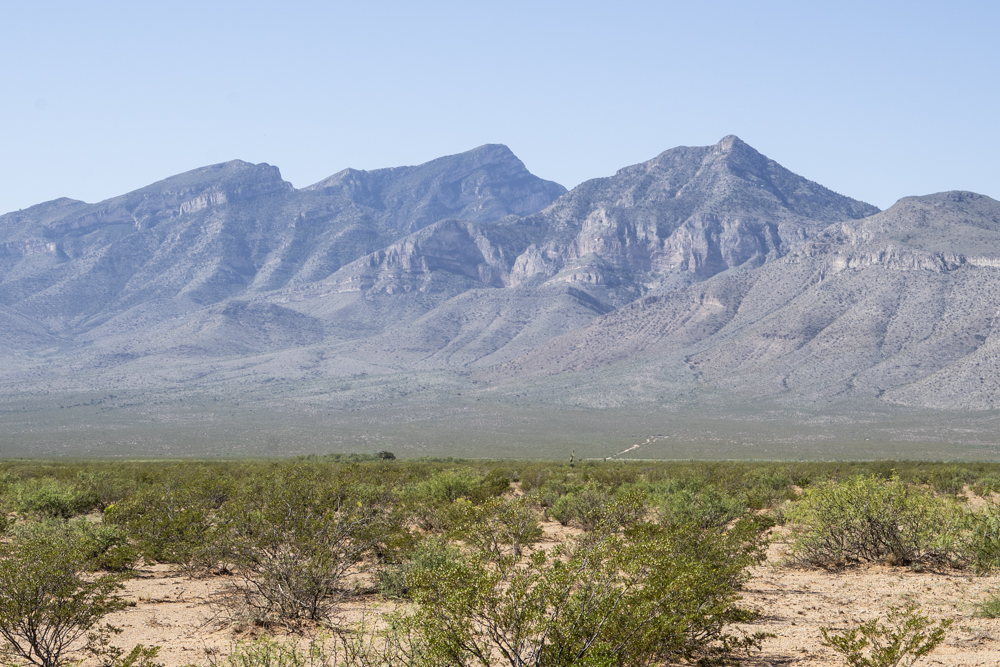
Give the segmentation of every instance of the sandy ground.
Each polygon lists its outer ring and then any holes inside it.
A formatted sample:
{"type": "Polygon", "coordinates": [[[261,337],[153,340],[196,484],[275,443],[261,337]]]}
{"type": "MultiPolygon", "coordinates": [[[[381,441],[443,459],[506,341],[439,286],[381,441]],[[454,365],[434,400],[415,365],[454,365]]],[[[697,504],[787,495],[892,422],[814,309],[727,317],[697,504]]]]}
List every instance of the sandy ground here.
{"type": "Polygon", "coordinates": [[[123,632],[115,638],[114,644],[128,648],[137,644],[162,646],[158,660],[169,666],[207,663],[208,654],[227,650],[235,639],[234,632],[214,621],[216,616],[210,604],[210,595],[220,590],[228,581],[224,576],[201,579],[184,576],[171,566],[157,565],[139,569],[135,578],[126,583],[125,596],[136,604],[107,618],[110,623],[122,628],[123,632]]]}
{"type": "MultiPolygon", "coordinates": [[[[768,562],[757,569],[744,594],[744,603],[760,609],[763,617],[747,629],[767,631],[777,636],[766,641],[762,652],[753,654],[743,662],[748,666],[783,665],[820,666],[845,664],[839,656],[821,645],[820,626],[838,630],[878,616],[887,608],[915,602],[934,619],[947,618],[955,620],[944,644],[917,665],[979,666],[1000,665],[1000,621],[976,617],[976,605],[991,595],[1000,593],[1000,576],[978,577],[958,570],[943,573],[915,572],[903,567],[874,566],[830,572],[824,570],[791,568],[782,564],[784,545],[776,542],[770,549],[768,562]]],[[[128,583],[126,593],[136,604],[108,619],[125,630],[114,643],[128,648],[138,643],[162,646],[159,660],[169,667],[194,664],[204,665],[228,653],[236,639],[247,638],[218,623],[208,599],[230,581],[225,577],[191,579],[163,565],[139,569],[138,576],[128,583]]],[[[571,532],[554,523],[545,524],[548,541],[555,541],[571,532]]],[[[346,610],[348,616],[357,616],[358,605],[346,610]]]]}
{"type": "Polygon", "coordinates": [[[762,612],[761,619],[748,629],[774,633],[776,637],[765,641],[763,650],[744,662],[748,665],[796,665],[807,666],[845,665],[844,660],[830,649],[822,646],[821,626],[836,632],[882,616],[887,609],[915,604],[933,620],[950,619],[954,622],[944,643],[916,664],[959,666],[1000,665],[1000,619],[985,619],[976,616],[978,602],[1000,592],[1000,576],[975,576],[955,570],[942,573],[916,572],[904,567],[871,566],[834,571],[794,568],[783,565],[785,552],[782,544],[775,544],[770,551],[768,563],[758,569],[744,592],[744,601],[762,612]]]}

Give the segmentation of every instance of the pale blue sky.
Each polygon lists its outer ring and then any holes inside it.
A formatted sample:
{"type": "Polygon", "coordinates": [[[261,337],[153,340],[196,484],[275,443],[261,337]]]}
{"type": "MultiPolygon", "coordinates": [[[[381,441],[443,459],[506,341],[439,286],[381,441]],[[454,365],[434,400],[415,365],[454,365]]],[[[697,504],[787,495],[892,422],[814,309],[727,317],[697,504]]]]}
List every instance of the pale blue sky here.
{"type": "Polygon", "coordinates": [[[1000,198],[1000,38],[1000,3],[992,2],[462,2],[65,2],[0,0],[0,213],[64,196],[95,202],[189,169],[236,158],[274,164],[298,188],[349,166],[366,169],[417,163],[487,143],[506,143],[536,175],[571,186],[654,156],[675,145],[707,145],[732,132],[792,170],[840,192],[886,208],[901,196],[965,188],[1000,198]]]}

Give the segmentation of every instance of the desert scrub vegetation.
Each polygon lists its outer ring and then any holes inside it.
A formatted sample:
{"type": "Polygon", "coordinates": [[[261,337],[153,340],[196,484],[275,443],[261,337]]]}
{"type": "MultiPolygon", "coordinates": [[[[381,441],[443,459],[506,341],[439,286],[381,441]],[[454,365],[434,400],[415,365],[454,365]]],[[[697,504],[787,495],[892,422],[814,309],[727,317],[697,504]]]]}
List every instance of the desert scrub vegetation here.
{"type": "Polygon", "coordinates": [[[884,619],[875,619],[839,632],[834,632],[822,626],[823,645],[829,647],[842,656],[849,667],[910,667],[921,658],[929,654],[944,641],[947,631],[953,623],[950,619],[934,623],[914,605],[901,609],[890,609],[885,612],[884,619]]]}
{"type": "MultiPolygon", "coordinates": [[[[118,629],[100,622],[108,614],[125,608],[128,604],[119,594],[127,575],[123,573],[94,573],[93,547],[72,528],[49,527],[44,530],[32,530],[16,533],[0,545],[0,637],[3,641],[0,653],[5,659],[41,667],[61,667],[77,662],[70,659],[70,650],[82,640],[86,640],[85,651],[93,655],[111,657],[111,665],[121,665],[122,651],[108,652],[108,636],[118,629]]],[[[145,648],[137,647],[127,657],[139,658],[145,648]]]]}
{"type": "MultiPolygon", "coordinates": [[[[1000,566],[1000,506],[991,500],[972,508],[963,495],[968,488],[989,494],[1000,478],[1000,464],[860,463],[601,462],[400,460],[383,453],[261,461],[66,462],[0,461],[0,500],[5,564],[18,562],[12,544],[66,543],[78,583],[123,581],[139,564],[170,563],[191,577],[225,575],[227,584],[214,601],[220,619],[255,631],[320,629],[332,633],[324,656],[344,665],[656,665],[679,660],[708,662],[736,658],[741,650],[760,646],[761,636],[732,630],[754,620],[754,610],[741,606],[739,592],[764,554],[769,528],[779,520],[792,532],[792,554],[805,566],[840,567],[868,562],[989,572],[1000,566]],[[397,611],[378,624],[351,624],[338,619],[345,602],[360,595],[359,604],[390,600],[397,611]],[[557,542],[541,530],[546,518],[566,526],[557,542]]],[[[275,655],[292,661],[298,650],[262,642],[245,648],[244,657],[275,655]]],[[[104,597],[116,600],[112,585],[104,597]]]]}
{"type": "Polygon", "coordinates": [[[252,477],[241,475],[227,475],[220,469],[201,469],[196,467],[181,477],[168,477],[164,479],[144,479],[146,483],[103,509],[103,520],[127,531],[143,557],[150,561],[187,565],[201,555],[209,539],[209,532],[215,514],[237,489],[251,483],[252,477]]]}
{"type": "Polygon", "coordinates": [[[346,575],[363,573],[404,538],[400,514],[393,512],[390,492],[376,487],[369,487],[348,472],[328,480],[312,469],[292,468],[279,481],[268,478],[253,479],[220,508],[216,514],[209,546],[203,553],[214,563],[235,571],[240,581],[228,587],[218,601],[222,609],[233,621],[264,625],[299,620],[328,621],[336,604],[352,592],[344,583],[346,575]]]}
{"type": "Polygon", "coordinates": [[[97,496],[83,485],[49,478],[30,478],[9,484],[5,496],[11,508],[20,513],[32,515],[36,517],[68,518],[82,514],[93,508],[97,503],[97,496]]]}
{"type": "Polygon", "coordinates": [[[8,532],[12,545],[41,543],[48,541],[54,544],[72,544],[72,552],[80,566],[91,572],[102,571],[106,572],[131,573],[138,563],[140,556],[138,550],[131,544],[125,531],[113,526],[79,517],[63,521],[48,519],[39,521],[14,523],[9,526],[8,532]]]}
{"type": "MultiPolygon", "coordinates": [[[[408,574],[414,607],[392,617],[392,630],[408,638],[410,649],[418,651],[425,663],[488,667],[492,665],[655,665],[682,658],[706,661],[729,656],[735,649],[758,647],[763,636],[731,634],[728,625],[753,621],[755,612],[737,605],[739,588],[749,577],[749,568],[764,559],[764,523],[747,518],[728,530],[693,531],[687,526],[665,526],[651,522],[621,523],[614,519],[598,522],[591,530],[549,550],[519,548],[519,536],[524,533],[519,500],[506,500],[484,507],[477,521],[467,523],[447,558],[427,559],[408,574]]],[[[636,516],[641,500],[634,494],[615,499],[605,513],[607,517],[636,516]]]]}
{"type": "Polygon", "coordinates": [[[857,475],[841,481],[826,481],[807,490],[803,498],[783,512],[783,517],[793,528],[795,536],[791,551],[793,558],[804,564],[826,567],[835,567],[866,562],[899,565],[960,568],[970,567],[980,572],[992,571],[1000,562],[1000,505],[990,499],[981,509],[972,509],[952,496],[936,494],[930,487],[904,482],[895,474],[887,479],[872,476],[857,475]]]}
{"type": "Polygon", "coordinates": [[[809,489],[802,500],[796,503],[785,515],[785,519],[797,528],[797,537],[792,549],[794,557],[810,564],[824,566],[839,566],[853,562],[884,562],[894,565],[907,565],[913,563],[942,564],[956,564],[961,557],[957,537],[963,517],[962,508],[952,501],[935,496],[931,490],[902,482],[898,477],[883,479],[872,476],[856,476],[840,482],[826,482],[809,489]]]}

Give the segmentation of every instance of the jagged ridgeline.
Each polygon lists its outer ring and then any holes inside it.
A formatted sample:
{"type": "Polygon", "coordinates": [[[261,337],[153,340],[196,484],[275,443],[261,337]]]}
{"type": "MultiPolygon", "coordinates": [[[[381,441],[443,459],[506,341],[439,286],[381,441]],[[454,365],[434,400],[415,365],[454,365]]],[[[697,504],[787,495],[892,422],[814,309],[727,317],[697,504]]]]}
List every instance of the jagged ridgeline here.
{"type": "MultiPolygon", "coordinates": [[[[240,433],[248,405],[296,425],[307,440],[335,431],[353,442],[388,427],[392,439],[426,421],[515,441],[508,416],[530,412],[550,426],[574,410],[632,410],[647,417],[666,411],[744,410],[763,401],[792,411],[860,401],[877,409],[994,410],[1000,401],[994,321],[1000,311],[1000,204],[979,194],[952,193],[906,198],[884,212],[796,175],[730,135],[713,146],[676,148],[570,190],[532,175],[506,146],[489,145],[417,166],[364,171],[349,169],[297,190],[273,166],[235,161],[198,169],[97,204],[60,199],[0,217],[0,387],[11,452],[24,450],[39,416],[60,403],[126,430],[139,423],[210,421],[225,433],[240,433]],[[227,413],[234,425],[218,425],[227,413]]],[[[263,435],[257,449],[296,449],[297,436],[263,435]]],[[[43,420],[54,433],[80,422],[64,414],[43,420]]],[[[617,425],[599,436],[617,442],[634,436],[617,425]]]]}

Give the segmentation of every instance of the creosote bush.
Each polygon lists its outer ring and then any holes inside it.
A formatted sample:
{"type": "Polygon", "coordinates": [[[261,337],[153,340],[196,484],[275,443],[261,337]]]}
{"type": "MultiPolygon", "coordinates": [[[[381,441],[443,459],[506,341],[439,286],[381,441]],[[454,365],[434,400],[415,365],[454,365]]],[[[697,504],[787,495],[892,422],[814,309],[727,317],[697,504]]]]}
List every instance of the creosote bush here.
{"type": "Polygon", "coordinates": [[[582,488],[567,492],[556,500],[553,506],[547,510],[548,516],[564,525],[575,525],[587,530],[592,530],[598,525],[604,523],[616,523],[620,525],[631,525],[642,520],[647,512],[645,494],[636,491],[620,492],[617,496],[589,484],[582,488]],[[623,496],[629,496],[631,502],[617,502],[623,496]]]}
{"type": "Polygon", "coordinates": [[[15,542],[64,543],[71,545],[80,567],[86,571],[130,572],[136,567],[139,557],[138,551],[130,544],[124,531],[114,526],[95,523],[82,518],[66,521],[51,519],[35,522],[20,523],[13,525],[10,532],[15,542]]]}
{"type": "Polygon", "coordinates": [[[97,505],[98,499],[96,494],[73,483],[44,478],[36,478],[21,481],[10,486],[7,493],[11,508],[19,513],[46,518],[69,518],[83,513],[97,505]]]}
{"type": "Polygon", "coordinates": [[[454,517],[451,506],[460,499],[476,504],[501,495],[510,490],[510,478],[502,470],[493,470],[483,473],[469,469],[448,469],[432,474],[429,478],[408,486],[402,493],[404,504],[421,529],[427,531],[441,532],[450,529],[454,517]]]}
{"type": "Polygon", "coordinates": [[[476,549],[499,556],[507,550],[516,557],[521,555],[524,548],[533,545],[542,535],[538,512],[529,498],[525,497],[518,498],[501,497],[490,499],[478,506],[466,501],[457,501],[453,510],[455,526],[451,533],[453,537],[462,540],[476,549]]]}
{"type": "Polygon", "coordinates": [[[659,490],[664,494],[664,499],[660,506],[660,515],[664,522],[678,524],[693,524],[706,528],[714,526],[723,526],[744,514],[747,509],[746,497],[730,496],[714,485],[685,480],[672,480],[659,490]]]}
{"type": "Polygon", "coordinates": [[[377,555],[389,548],[400,527],[393,516],[388,497],[384,491],[365,488],[349,478],[326,480],[310,468],[295,468],[284,471],[281,481],[266,476],[253,480],[219,510],[213,532],[211,555],[215,561],[235,569],[240,582],[229,587],[217,600],[224,615],[233,621],[261,625],[286,624],[300,619],[323,621],[329,618],[336,604],[352,593],[344,579],[350,571],[371,566],[377,555]]]}
{"type": "Polygon", "coordinates": [[[76,643],[91,635],[98,639],[106,634],[99,626],[101,619],[110,613],[124,608],[127,603],[119,596],[124,574],[85,575],[87,558],[78,551],[78,543],[68,532],[61,535],[53,532],[43,536],[36,535],[17,538],[0,545],[0,636],[4,644],[0,652],[4,657],[40,667],[60,667],[70,664],[69,652],[76,643]]]}
{"type": "Polygon", "coordinates": [[[997,569],[1000,565],[1000,503],[991,500],[984,509],[965,512],[963,527],[964,531],[961,536],[960,543],[963,553],[967,559],[978,572],[983,573],[997,569]]]}
{"type": "Polygon", "coordinates": [[[548,516],[563,525],[575,524],[585,529],[593,529],[600,520],[605,509],[611,499],[611,495],[607,492],[591,486],[587,486],[566,493],[558,497],[552,506],[547,512],[548,516]]]}
{"type": "Polygon", "coordinates": [[[461,553],[457,548],[439,536],[431,535],[420,541],[414,549],[408,560],[402,563],[383,564],[376,572],[376,579],[379,592],[384,598],[395,599],[408,598],[413,579],[413,572],[431,570],[442,566],[446,563],[458,559],[461,553]]]}
{"type": "Polygon", "coordinates": [[[932,491],[905,483],[895,476],[887,480],[871,476],[856,476],[840,482],[828,482],[809,489],[802,500],[796,503],[785,513],[785,518],[797,529],[797,537],[792,549],[794,556],[804,562],[815,565],[834,566],[860,562],[882,562],[898,565],[916,563],[941,564],[957,564],[963,560],[957,540],[963,520],[962,509],[952,501],[936,497],[932,491]]]}
{"type": "Polygon", "coordinates": [[[840,632],[831,632],[827,627],[821,627],[824,645],[842,655],[849,667],[909,667],[922,657],[926,656],[944,641],[947,631],[952,624],[951,619],[933,623],[913,605],[903,609],[893,609],[888,611],[883,620],[875,619],[840,632]]]}
{"type": "Polygon", "coordinates": [[[208,543],[212,514],[232,495],[235,484],[230,480],[211,474],[196,472],[183,479],[169,479],[153,483],[131,495],[105,507],[103,517],[105,522],[123,528],[133,540],[137,548],[147,560],[186,565],[204,551],[208,543]]]}
{"type": "MultiPolygon", "coordinates": [[[[410,580],[415,609],[394,614],[391,621],[394,634],[407,638],[396,645],[410,647],[409,655],[421,655],[422,664],[490,667],[496,665],[643,665],[678,659],[709,660],[728,657],[735,649],[759,646],[762,635],[739,636],[728,633],[729,624],[752,621],[756,614],[737,605],[739,587],[749,578],[748,568],[764,559],[763,525],[746,519],[729,530],[697,531],[641,522],[623,530],[617,521],[599,522],[590,533],[549,551],[520,549],[498,537],[490,522],[470,523],[457,555],[411,571],[410,580]]],[[[612,517],[636,515],[642,501],[633,495],[617,499],[606,513],[612,517]]]]}

